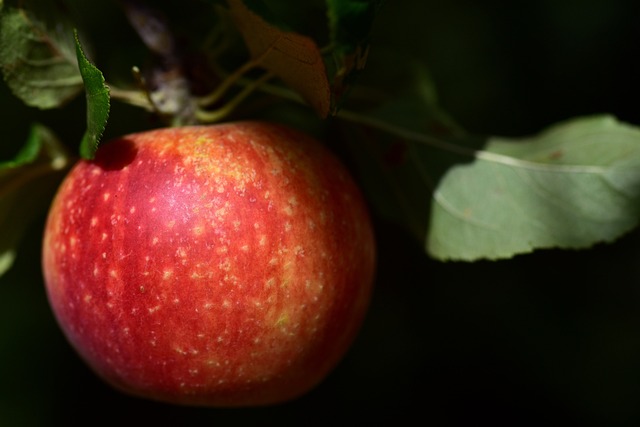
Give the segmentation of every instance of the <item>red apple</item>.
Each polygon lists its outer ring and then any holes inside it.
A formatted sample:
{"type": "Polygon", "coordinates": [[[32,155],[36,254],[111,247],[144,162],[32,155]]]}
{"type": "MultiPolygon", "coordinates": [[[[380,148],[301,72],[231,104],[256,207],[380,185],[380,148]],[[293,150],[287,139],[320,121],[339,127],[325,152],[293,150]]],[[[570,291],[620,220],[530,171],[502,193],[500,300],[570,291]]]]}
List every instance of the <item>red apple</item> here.
{"type": "Polygon", "coordinates": [[[318,384],[337,364],[355,338],[368,306],[374,273],[375,253],[373,230],[362,196],[347,171],[328,150],[307,136],[283,126],[259,122],[240,122],[220,125],[171,128],[129,135],[101,146],[94,161],[80,161],[65,179],[50,210],[43,242],[43,270],[51,307],[63,331],[83,359],[106,381],[126,393],[172,403],[215,406],[267,405],[295,398],[318,384]]]}

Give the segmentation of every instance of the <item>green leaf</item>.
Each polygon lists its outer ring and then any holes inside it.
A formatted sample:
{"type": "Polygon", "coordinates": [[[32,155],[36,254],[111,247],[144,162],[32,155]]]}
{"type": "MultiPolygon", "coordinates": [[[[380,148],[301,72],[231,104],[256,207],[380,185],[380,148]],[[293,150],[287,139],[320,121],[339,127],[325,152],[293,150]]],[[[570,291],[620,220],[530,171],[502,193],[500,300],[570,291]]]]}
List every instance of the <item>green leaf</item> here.
{"type": "Polygon", "coordinates": [[[49,129],[36,123],[32,128],[26,143],[13,160],[0,163],[0,276],[10,268],[16,256],[18,245],[24,232],[34,219],[45,212],[61,178],[72,161],[62,145],[49,129]]]}
{"type": "Polygon", "coordinates": [[[365,151],[360,147],[360,165],[365,172],[366,182],[376,196],[373,200],[388,217],[403,223],[424,242],[427,252],[437,259],[473,261],[480,259],[501,259],[543,248],[582,249],[600,242],[610,242],[636,227],[640,219],[640,128],[622,123],[608,115],[575,119],[556,125],[532,137],[512,139],[495,137],[485,138],[447,134],[443,138],[410,127],[407,123],[400,125],[371,117],[361,122],[386,132],[389,138],[369,140],[365,151]]]}
{"type": "Polygon", "coordinates": [[[82,88],[82,80],[77,67],[70,40],[55,30],[51,30],[39,19],[25,10],[8,7],[0,11],[0,68],[7,84],[15,95],[28,105],[44,109],[59,107],[79,93],[82,88]]]}
{"type": "Polygon", "coordinates": [[[608,115],[573,120],[556,126],[534,137],[515,140],[494,137],[489,139],[483,148],[473,153],[475,160],[469,164],[452,167],[441,179],[433,196],[434,200],[427,239],[427,249],[434,256],[441,259],[474,260],[480,258],[504,258],[542,248],[586,248],[598,242],[610,242],[637,226],[640,216],[640,129],[617,121],[608,115]]]}
{"type": "Polygon", "coordinates": [[[85,88],[87,105],[87,128],[83,136],[80,146],[80,155],[86,159],[92,159],[98,147],[99,142],[106,125],[108,119],[110,108],[110,96],[108,87],[105,83],[104,77],[100,70],[96,67],[86,58],[76,32],[75,34],[77,59],[80,71],[85,88]]]}

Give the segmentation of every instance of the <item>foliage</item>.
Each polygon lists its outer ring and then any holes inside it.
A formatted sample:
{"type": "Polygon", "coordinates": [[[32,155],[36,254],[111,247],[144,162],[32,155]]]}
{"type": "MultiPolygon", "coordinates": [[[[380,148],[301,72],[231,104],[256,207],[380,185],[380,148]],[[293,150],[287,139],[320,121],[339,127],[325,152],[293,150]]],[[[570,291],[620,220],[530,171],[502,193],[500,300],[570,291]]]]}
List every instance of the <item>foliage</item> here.
{"type": "Polygon", "coordinates": [[[109,114],[110,102],[109,91],[102,74],[86,57],[83,51],[76,32],[75,36],[76,44],[76,51],[79,69],[85,88],[87,103],[87,129],[80,144],[80,153],[83,158],[89,159],[93,159],[106,124],[109,114]]]}
{"type": "Polygon", "coordinates": [[[69,35],[51,29],[28,10],[7,7],[0,16],[0,67],[6,82],[15,94],[28,105],[44,109],[60,107],[82,90],[82,82],[69,40],[69,35]]]}
{"type": "MultiPolygon", "coordinates": [[[[83,21],[83,4],[79,1],[46,2],[34,0],[0,3],[0,68],[7,86],[24,104],[41,109],[62,109],[85,88],[87,123],[81,142],[63,141],[84,158],[92,158],[108,123],[111,100],[141,108],[163,125],[189,125],[252,117],[286,120],[293,114],[300,115],[299,126],[325,135],[339,133],[352,158],[376,212],[405,226],[421,243],[430,256],[442,260],[501,259],[543,248],[587,248],[599,242],[610,242],[637,226],[640,210],[640,129],[606,114],[567,120],[529,136],[507,138],[474,134],[455,123],[439,104],[433,84],[423,65],[395,49],[377,45],[372,36],[378,14],[389,6],[378,0],[343,0],[311,1],[295,6],[251,0],[188,1],[177,12],[169,2],[124,1],[117,12],[131,23],[127,50],[138,62],[100,69],[92,61],[114,46],[92,46],[93,35],[83,21]],[[369,62],[372,51],[378,56],[369,62]]],[[[26,161],[20,155],[0,165],[1,226],[5,229],[0,238],[4,273],[13,260],[20,230],[33,214],[3,213],[44,208],[22,203],[38,181],[29,177],[59,174],[60,167],[52,167],[58,157],[26,161]]],[[[54,131],[34,125],[38,137],[31,136],[23,150],[32,150],[33,140],[55,142],[54,131]]],[[[97,13],[112,6],[96,2],[97,13]]]]}
{"type": "Polygon", "coordinates": [[[66,150],[49,129],[36,123],[32,128],[27,140],[13,160],[0,163],[0,226],[3,230],[0,242],[0,275],[6,272],[12,264],[16,256],[16,249],[21,237],[32,219],[48,207],[48,195],[55,190],[56,186],[70,162],[70,157],[66,150]]]}

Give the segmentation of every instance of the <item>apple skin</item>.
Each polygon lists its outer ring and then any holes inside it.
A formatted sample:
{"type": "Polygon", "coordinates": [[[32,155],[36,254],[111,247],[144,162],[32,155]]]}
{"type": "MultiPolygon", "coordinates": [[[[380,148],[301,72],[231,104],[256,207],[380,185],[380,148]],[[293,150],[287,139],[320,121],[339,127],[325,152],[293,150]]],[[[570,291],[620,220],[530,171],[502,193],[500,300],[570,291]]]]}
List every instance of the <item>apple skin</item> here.
{"type": "Polygon", "coordinates": [[[161,129],[129,135],[100,146],[94,161],[79,161],[64,180],[50,209],[43,240],[43,270],[49,302],[59,325],[74,348],[97,374],[119,390],[141,397],[177,404],[208,406],[248,406],[274,404],[296,398],[320,383],[342,358],[356,336],[367,311],[375,272],[375,241],[369,214],[361,193],[343,165],[327,149],[308,136],[284,126],[248,120],[217,125],[161,129]]]}

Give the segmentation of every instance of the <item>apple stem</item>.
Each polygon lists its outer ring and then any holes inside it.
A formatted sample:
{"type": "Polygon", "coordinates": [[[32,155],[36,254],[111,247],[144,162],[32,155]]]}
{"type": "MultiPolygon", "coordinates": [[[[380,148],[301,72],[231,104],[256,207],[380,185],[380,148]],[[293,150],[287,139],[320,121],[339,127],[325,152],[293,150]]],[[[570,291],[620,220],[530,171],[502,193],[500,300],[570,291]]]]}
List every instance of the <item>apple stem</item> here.
{"type": "Polygon", "coordinates": [[[138,86],[141,90],[143,94],[146,99],[146,108],[150,111],[160,115],[162,115],[162,113],[153,99],[151,95],[151,91],[142,72],[137,66],[133,66],[131,70],[133,76],[138,86]]]}
{"type": "MultiPolygon", "coordinates": [[[[265,82],[274,76],[272,72],[267,72],[257,79],[252,81],[247,85],[233,98],[223,106],[217,109],[209,111],[198,109],[196,112],[196,117],[199,122],[208,123],[218,122],[228,115],[245,99],[265,82]]],[[[237,81],[238,77],[234,80],[237,81]]]]}
{"type": "Polygon", "coordinates": [[[108,84],[110,97],[112,98],[143,109],[150,112],[161,114],[160,110],[152,99],[150,91],[140,70],[137,66],[133,66],[131,70],[133,76],[139,89],[135,90],[124,89],[108,84]]]}

